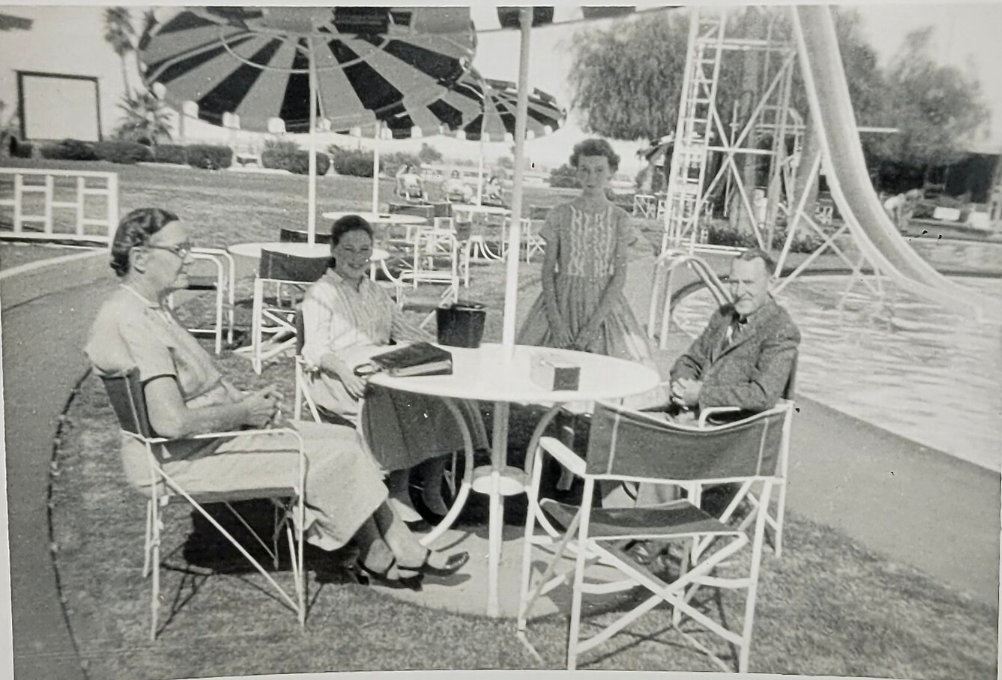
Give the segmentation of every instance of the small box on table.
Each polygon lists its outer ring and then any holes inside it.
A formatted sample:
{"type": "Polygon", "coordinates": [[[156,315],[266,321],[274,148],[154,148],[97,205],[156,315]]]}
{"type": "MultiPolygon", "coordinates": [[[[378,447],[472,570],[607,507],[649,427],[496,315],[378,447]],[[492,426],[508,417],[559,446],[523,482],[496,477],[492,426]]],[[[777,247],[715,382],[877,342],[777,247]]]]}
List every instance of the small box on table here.
{"type": "Polygon", "coordinates": [[[536,384],[545,389],[554,391],[571,390],[578,390],[580,381],[580,366],[558,355],[543,353],[532,354],[530,362],[530,379],[536,384]]]}

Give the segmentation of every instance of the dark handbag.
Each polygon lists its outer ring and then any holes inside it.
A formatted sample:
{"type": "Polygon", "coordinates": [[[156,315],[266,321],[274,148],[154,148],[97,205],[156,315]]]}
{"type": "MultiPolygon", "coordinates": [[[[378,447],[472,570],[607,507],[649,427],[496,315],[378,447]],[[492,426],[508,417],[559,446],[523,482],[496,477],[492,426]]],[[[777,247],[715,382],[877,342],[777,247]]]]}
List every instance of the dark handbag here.
{"type": "Polygon", "coordinates": [[[486,315],[485,305],[479,303],[460,301],[445,307],[440,307],[436,310],[438,341],[440,345],[468,348],[478,348],[483,335],[486,315]]]}

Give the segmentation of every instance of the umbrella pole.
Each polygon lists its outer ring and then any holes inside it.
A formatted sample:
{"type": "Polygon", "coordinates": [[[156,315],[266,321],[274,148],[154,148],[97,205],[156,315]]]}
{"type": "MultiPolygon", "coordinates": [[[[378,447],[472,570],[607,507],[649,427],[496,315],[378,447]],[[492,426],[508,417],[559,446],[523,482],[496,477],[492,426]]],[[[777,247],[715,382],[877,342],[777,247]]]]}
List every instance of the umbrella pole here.
{"type": "Polygon", "coordinates": [[[373,148],[374,154],[373,177],[372,200],[372,212],[373,216],[379,216],[379,184],[380,162],[380,139],[382,122],[377,120],[375,126],[374,143],[373,148]]]}
{"type": "Polygon", "coordinates": [[[316,154],[316,124],[317,92],[316,69],[311,46],[309,57],[310,120],[309,141],[309,151],[308,172],[309,176],[308,195],[308,243],[314,243],[316,230],[316,183],[317,177],[316,154]]]}
{"type": "Polygon", "coordinates": [[[482,205],[484,178],[485,136],[487,125],[487,121],[488,105],[490,101],[490,85],[484,82],[484,101],[482,117],[480,140],[480,151],[478,175],[477,206],[482,205]]]}
{"type": "Polygon", "coordinates": [[[510,356],[514,354],[516,310],[518,287],[519,256],[521,235],[520,226],[522,203],[522,189],[524,170],[524,146],[527,123],[528,89],[528,72],[530,48],[530,34],[533,11],[531,7],[524,7],[520,9],[521,39],[518,92],[516,112],[514,173],[511,209],[511,220],[507,258],[506,286],[502,343],[507,349],[510,356]]]}

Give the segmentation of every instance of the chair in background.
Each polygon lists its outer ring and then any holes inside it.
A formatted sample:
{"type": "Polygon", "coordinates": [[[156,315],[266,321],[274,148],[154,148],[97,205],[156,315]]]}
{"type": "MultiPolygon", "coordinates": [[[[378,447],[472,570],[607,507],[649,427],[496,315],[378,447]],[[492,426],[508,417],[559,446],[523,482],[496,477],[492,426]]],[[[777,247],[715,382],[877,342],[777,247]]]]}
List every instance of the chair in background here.
{"type": "Polygon", "coordinates": [[[397,302],[406,311],[428,312],[419,326],[426,327],[435,317],[435,310],[444,304],[457,301],[461,283],[460,268],[465,259],[468,278],[469,245],[461,246],[453,229],[432,227],[418,230],[414,235],[412,267],[401,273],[400,279],[405,285],[397,289],[398,295],[397,302]],[[431,295],[418,293],[420,286],[426,291],[431,287],[431,295]],[[405,284],[410,282],[410,292],[405,284]]]}
{"type": "MultiPolygon", "coordinates": [[[[292,229],[283,227],[280,230],[279,242],[286,242],[304,243],[308,242],[308,231],[300,229],[292,229]]],[[[315,232],[314,238],[314,243],[329,244],[331,240],[331,234],[329,230],[323,230],[315,232]]]]}
{"type": "Polygon", "coordinates": [[[318,280],[326,271],[328,260],[324,258],[306,258],[263,249],[258,272],[254,282],[251,339],[251,358],[255,373],[260,374],[265,361],[294,348],[295,332],[293,323],[294,307],[306,286],[318,280]],[[291,294],[286,298],[286,292],[292,290],[291,294]]]}
{"type": "MultiPolygon", "coordinates": [[[[232,345],[233,341],[235,314],[235,266],[233,257],[226,251],[221,249],[197,247],[192,250],[191,255],[198,262],[210,263],[214,269],[212,274],[193,273],[188,276],[188,284],[185,290],[196,292],[215,291],[215,321],[213,327],[193,327],[187,329],[193,334],[211,334],[214,338],[216,355],[221,352],[225,326],[226,340],[227,344],[232,345]]],[[[166,300],[170,309],[174,309],[175,300],[173,292],[166,300]]]]}
{"type": "Polygon", "coordinates": [[[533,255],[537,253],[541,254],[545,252],[546,240],[540,236],[540,230],[544,224],[551,208],[547,206],[532,206],[530,209],[530,216],[527,224],[523,229],[523,241],[526,251],[526,262],[529,263],[533,255]]]}
{"type": "Polygon", "coordinates": [[[306,467],[301,438],[295,430],[284,428],[215,433],[189,436],[186,440],[230,439],[252,435],[290,435],[298,441],[299,459],[296,484],[211,493],[189,493],[165,471],[166,447],[170,440],[156,435],[149,422],[144,394],[138,370],[134,368],[127,372],[103,377],[105,388],[124,434],[141,443],[146,449],[150,472],[150,490],[147,499],[143,576],[149,576],[152,568],[151,624],[150,639],[155,640],[158,630],[160,595],[160,552],[164,527],[162,512],[171,501],[183,501],[212,525],[276,591],[280,599],[295,612],[301,625],[305,625],[306,607],[306,586],[303,562],[304,489],[306,467]],[[206,510],[205,504],[223,503],[269,556],[275,569],[279,566],[279,539],[284,530],[288,543],[294,581],[294,594],[284,589],[254,556],[206,510]],[[276,506],[274,530],[268,543],[231,505],[238,501],[270,499],[276,506]]]}
{"type": "Polygon", "coordinates": [[[596,483],[634,482],[683,485],[752,481],[761,485],[760,503],[767,508],[773,487],[782,481],[776,476],[782,449],[789,437],[789,420],[784,406],[709,431],[675,424],[656,416],[598,402],[595,408],[586,457],[582,458],[555,438],[541,438],[537,450],[530,452],[532,474],[526,523],[517,629],[521,639],[532,648],[525,634],[533,601],[573,577],[567,668],[574,671],[580,654],[602,643],[663,602],[670,606],[672,627],[726,670],[734,670],[717,654],[680,627],[685,618],[736,647],[737,671],[747,673],[767,514],[757,514],[751,538],[742,530],[711,516],[690,499],[644,507],[606,509],[592,508],[596,483]],[[586,594],[611,594],[639,588],[649,591],[649,597],[588,639],[581,639],[582,597],[586,594]],[[539,499],[543,455],[550,455],[585,483],[580,507],[539,499]],[[679,547],[673,566],[678,574],[653,573],[624,550],[631,541],[662,540],[679,547]],[[695,597],[705,590],[745,591],[744,612],[737,626],[731,626],[718,598],[720,622],[711,618],[713,603],[695,597]],[[535,546],[556,546],[541,577],[533,583],[532,559],[535,546]],[[574,556],[574,567],[557,572],[567,553],[574,556]],[[742,559],[745,548],[751,548],[751,560],[742,559]],[[536,534],[537,522],[545,531],[536,534]]]}

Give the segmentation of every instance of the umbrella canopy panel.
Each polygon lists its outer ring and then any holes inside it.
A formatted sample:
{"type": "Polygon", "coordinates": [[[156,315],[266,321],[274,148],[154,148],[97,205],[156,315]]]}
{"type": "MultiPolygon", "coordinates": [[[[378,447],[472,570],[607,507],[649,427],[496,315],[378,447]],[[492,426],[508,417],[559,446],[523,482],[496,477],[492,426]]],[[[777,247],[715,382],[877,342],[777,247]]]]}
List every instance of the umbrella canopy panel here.
{"type": "Polygon", "coordinates": [[[452,87],[467,71],[476,46],[468,8],[320,7],[209,7],[181,9],[153,25],[141,38],[139,53],[147,85],[163,85],[168,102],[179,107],[188,100],[198,104],[198,118],[222,126],[224,113],[237,115],[242,129],[267,131],[271,119],[282,119],[288,132],[307,132],[310,125],[310,67],[315,67],[318,99],[317,119],[333,127],[364,125],[406,111],[405,99],[411,106],[426,105],[440,96],[443,88],[452,87]]]}
{"type": "MultiPolygon", "coordinates": [[[[482,78],[474,69],[462,76],[454,86],[429,104],[421,106],[409,105],[383,118],[386,126],[393,138],[407,138],[418,134],[429,136],[438,134],[461,133],[469,140],[504,141],[515,134],[517,85],[512,82],[482,78]]],[[[556,131],[564,123],[566,112],[552,95],[537,89],[529,93],[527,138],[542,136],[556,131]]]]}

